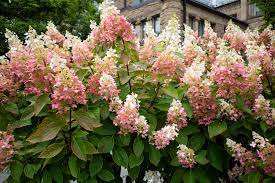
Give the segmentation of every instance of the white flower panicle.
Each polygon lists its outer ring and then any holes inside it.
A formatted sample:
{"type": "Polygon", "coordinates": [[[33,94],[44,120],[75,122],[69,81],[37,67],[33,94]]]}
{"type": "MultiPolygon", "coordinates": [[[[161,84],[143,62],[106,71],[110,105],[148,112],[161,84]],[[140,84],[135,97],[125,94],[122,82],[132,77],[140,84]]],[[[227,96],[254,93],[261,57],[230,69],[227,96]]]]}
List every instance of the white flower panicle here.
{"type": "Polygon", "coordinates": [[[115,50],[111,48],[106,52],[106,57],[104,58],[118,58],[118,55],[116,54],[116,50],[115,50]]]}
{"type": "Polygon", "coordinates": [[[256,147],[256,145],[258,149],[261,150],[267,146],[271,144],[268,142],[269,140],[264,138],[254,131],[252,131],[253,140],[251,144],[250,143],[251,147],[256,147]]]}
{"type": "Polygon", "coordinates": [[[11,51],[16,51],[23,50],[23,44],[15,33],[7,29],[6,30],[5,37],[7,38],[8,44],[11,51]]]}
{"type": "Polygon", "coordinates": [[[138,95],[133,93],[131,95],[127,95],[126,100],[124,104],[124,107],[131,109],[139,108],[139,100],[137,99],[138,95]]]}
{"type": "Polygon", "coordinates": [[[149,21],[147,22],[146,23],[146,24],[144,28],[145,34],[146,32],[147,37],[151,38],[152,37],[156,37],[156,33],[155,33],[151,22],[149,21]]]}
{"type": "Polygon", "coordinates": [[[190,84],[194,82],[195,81],[200,81],[202,76],[205,71],[205,62],[203,61],[201,61],[197,59],[195,59],[195,60],[190,67],[187,68],[183,77],[182,79],[181,77],[181,81],[186,84],[190,84]]]}
{"type": "Polygon", "coordinates": [[[44,46],[43,35],[37,35],[37,34],[36,30],[31,27],[29,27],[29,29],[27,33],[25,35],[26,37],[25,42],[26,46],[32,50],[44,48],[44,46]]]}
{"type": "Polygon", "coordinates": [[[120,14],[120,12],[115,5],[115,4],[113,0],[104,0],[100,6],[99,5],[99,9],[101,12],[101,20],[105,19],[107,17],[110,15],[116,15],[120,14]]]}
{"type": "Polygon", "coordinates": [[[68,48],[66,49],[71,48],[75,45],[81,43],[80,37],[79,39],[78,37],[71,34],[70,32],[66,31],[65,36],[66,39],[65,40],[63,44],[63,47],[68,48]]]}
{"type": "Polygon", "coordinates": [[[145,172],[145,177],[144,175],[143,181],[145,181],[147,183],[164,183],[164,180],[161,176],[160,172],[159,171],[155,171],[149,170],[145,172]]]}
{"type": "Polygon", "coordinates": [[[170,47],[174,50],[180,49],[181,38],[180,33],[181,33],[180,28],[179,22],[177,17],[175,16],[173,16],[171,20],[170,20],[165,28],[159,36],[160,41],[162,41],[164,42],[170,47]]]}
{"type": "Polygon", "coordinates": [[[179,150],[177,152],[177,156],[179,161],[183,167],[189,168],[193,168],[196,163],[195,158],[195,154],[194,150],[189,148],[186,145],[182,144],[181,144],[178,146],[179,150]]]}
{"type": "Polygon", "coordinates": [[[96,22],[92,20],[90,22],[90,28],[92,32],[97,26],[96,22]]]}
{"type": "Polygon", "coordinates": [[[49,65],[52,70],[55,71],[66,68],[67,66],[66,67],[67,62],[66,59],[60,57],[59,55],[55,54],[54,54],[50,61],[50,64],[49,65]]]}

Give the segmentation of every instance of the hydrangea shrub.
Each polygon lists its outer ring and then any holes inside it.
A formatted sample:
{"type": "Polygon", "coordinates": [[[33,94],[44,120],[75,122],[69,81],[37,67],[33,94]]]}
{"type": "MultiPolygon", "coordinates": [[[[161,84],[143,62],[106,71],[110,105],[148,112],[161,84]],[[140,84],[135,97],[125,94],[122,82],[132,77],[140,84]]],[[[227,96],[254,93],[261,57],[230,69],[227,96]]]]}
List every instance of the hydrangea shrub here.
{"type": "Polygon", "coordinates": [[[187,25],[184,29],[184,39],[182,40],[177,18],[173,18],[160,35],[156,35],[149,24],[145,26],[146,36],[141,46],[135,38],[133,27],[113,5],[113,1],[105,0],[101,6],[101,24],[91,23],[91,33],[85,41],[68,33],[62,35],[53,24],[49,22],[46,33],[38,35],[34,29],[30,28],[23,43],[13,32],[7,30],[6,35],[10,49],[6,56],[1,57],[0,72],[0,150],[0,171],[8,168],[12,172],[7,182],[67,182],[71,180],[88,183],[105,182],[122,182],[121,169],[127,170],[127,181],[158,183],[165,182],[178,183],[183,182],[187,183],[238,182],[273,182],[275,174],[275,148],[273,144],[275,131],[274,89],[273,82],[275,71],[275,31],[268,28],[261,32],[248,30],[244,31],[230,21],[223,38],[218,37],[206,21],[204,35],[200,37],[187,25]]]}

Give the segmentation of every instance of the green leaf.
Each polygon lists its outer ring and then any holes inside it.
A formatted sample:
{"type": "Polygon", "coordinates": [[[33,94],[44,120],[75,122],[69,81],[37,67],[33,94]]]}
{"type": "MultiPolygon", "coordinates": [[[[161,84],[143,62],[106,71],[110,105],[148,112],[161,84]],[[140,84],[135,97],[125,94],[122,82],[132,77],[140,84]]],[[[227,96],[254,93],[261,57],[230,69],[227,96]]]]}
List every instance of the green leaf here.
{"type": "Polygon", "coordinates": [[[8,103],[10,104],[6,104],[4,107],[5,110],[13,114],[19,115],[17,114],[19,114],[19,110],[17,104],[13,103],[8,103]]]}
{"type": "Polygon", "coordinates": [[[96,155],[94,156],[93,157],[93,158],[89,165],[89,170],[91,178],[92,177],[99,173],[101,170],[103,166],[103,160],[101,156],[100,155],[96,155]]]}
{"type": "Polygon", "coordinates": [[[103,120],[107,119],[109,115],[109,106],[107,102],[106,103],[104,102],[100,109],[100,113],[103,120]]]}
{"type": "Polygon", "coordinates": [[[175,154],[173,157],[171,155],[172,160],[171,158],[170,164],[173,166],[177,167],[181,165],[179,162],[178,158],[175,154]]]}
{"type": "Polygon", "coordinates": [[[192,171],[194,170],[190,169],[188,169],[184,172],[183,177],[184,183],[195,183],[196,181],[196,176],[192,171]]]}
{"type": "Polygon", "coordinates": [[[189,146],[196,151],[197,150],[198,150],[203,146],[205,142],[205,138],[203,134],[201,133],[197,133],[193,135],[192,135],[189,141],[188,142],[189,146]]]}
{"type": "Polygon", "coordinates": [[[49,173],[53,180],[57,182],[58,183],[63,183],[63,173],[61,169],[59,167],[55,166],[51,166],[49,169],[49,173]]]}
{"type": "Polygon", "coordinates": [[[207,154],[208,159],[211,165],[215,168],[221,171],[223,170],[223,161],[224,163],[223,159],[224,155],[223,152],[215,145],[216,144],[210,143],[208,147],[207,154]]]}
{"type": "Polygon", "coordinates": [[[72,147],[72,152],[80,159],[84,161],[86,161],[87,160],[86,151],[85,145],[83,139],[79,138],[74,138],[73,136],[72,140],[71,149],[72,147]]]}
{"type": "Polygon", "coordinates": [[[169,86],[162,88],[163,92],[167,95],[173,97],[171,98],[179,99],[177,88],[176,90],[173,86],[169,85],[169,86]]]}
{"type": "Polygon", "coordinates": [[[83,140],[85,148],[85,153],[88,154],[97,154],[98,152],[94,145],[88,141],[85,140],[84,142],[83,140]]]}
{"type": "Polygon", "coordinates": [[[114,145],[114,141],[113,137],[109,136],[105,137],[103,137],[99,142],[98,147],[98,151],[101,153],[108,153],[113,149],[114,145]]]}
{"type": "Polygon", "coordinates": [[[31,125],[32,124],[30,119],[28,120],[20,120],[13,122],[15,123],[10,124],[9,129],[10,127],[11,132],[12,131],[16,129],[31,125]]]}
{"type": "Polygon", "coordinates": [[[237,101],[236,105],[238,109],[251,115],[252,115],[252,112],[251,111],[245,103],[244,99],[239,95],[236,96],[236,101],[237,101]]]}
{"type": "Polygon", "coordinates": [[[140,165],[143,161],[144,159],[143,155],[139,156],[134,155],[136,154],[131,153],[129,157],[129,167],[132,168],[133,168],[140,165]]]}
{"type": "Polygon", "coordinates": [[[80,69],[76,72],[76,76],[77,75],[79,80],[82,81],[88,73],[90,71],[87,69],[80,69]]]}
{"type": "Polygon", "coordinates": [[[114,125],[110,124],[104,124],[103,126],[95,129],[94,132],[100,135],[114,135],[116,133],[116,129],[115,129],[114,125]]]}
{"type": "Polygon", "coordinates": [[[125,134],[121,135],[120,134],[117,138],[119,143],[116,145],[123,146],[128,146],[129,145],[131,140],[131,136],[128,134],[123,135],[125,134]]]}
{"type": "Polygon", "coordinates": [[[153,165],[157,166],[161,158],[161,156],[160,151],[155,148],[154,146],[150,146],[149,155],[149,160],[153,165]]]}
{"type": "Polygon", "coordinates": [[[128,156],[126,152],[123,148],[117,147],[119,148],[114,148],[112,154],[113,159],[116,164],[120,166],[122,166],[126,168],[127,168],[128,164],[128,156]]]}
{"type": "Polygon", "coordinates": [[[19,182],[22,174],[23,170],[24,167],[22,163],[18,161],[15,161],[11,162],[10,171],[11,169],[11,177],[18,182],[19,182]]]}
{"type": "Polygon", "coordinates": [[[142,140],[138,135],[134,141],[133,147],[133,151],[136,156],[140,156],[143,152],[144,148],[144,145],[142,140]]]}
{"type": "Polygon", "coordinates": [[[128,169],[128,171],[129,177],[133,180],[137,179],[139,175],[140,169],[140,167],[138,166],[131,169],[128,169]]]}
{"type": "Polygon", "coordinates": [[[37,130],[30,135],[27,139],[30,143],[35,143],[42,142],[54,139],[57,135],[60,130],[66,125],[66,122],[64,118],[59,116],[55,116],[57,115],[53,116],[45,117],[41,124],[38,125],[37,130]]]}
{"type": "Polygon", "coordinates": [[[248,176],[248,181],[246,182],[251,183],[259,183],[261,178],[261,174],[258,172],[252,172],[254,173],[249,173],[248,176]]]}
{"type": "Polygon", "coordinates": [[[24,168],[24,172],[25,176],[31,179],[33,179],[33,177],[37,172],[39,170],[41,166],[40,164],[27,164],[24,168]]]}
{"type": "Polygon", "coordinates": [[[266,122],[262,121],[260,121],[260,127],[264,133],[265,132],[269,129],[269,127],[266,122]]]}
{"type": "Polygon", "coordinates": [[[34,115],[37,116],[43,108],[45,105],[50,104],[50,99],[48,95],[49,94],[44,94],[40,96],[36,99],[36,100],[34,104],[34,115]]]}
{"type": "Polygon", "coordinates": [[[181,132],[182,134],[187,136],[195,133],[200,132],[199,128],[198,128],[194,125],[188,125],[188,126],[182,129],[181,128],[181,132]]]}
{"type": "Polygon", "coordinates": [[[43,150],[39,156],[39,158],[52,158],[59,154],[65,146],[64,142],[60,142],[62,143],[54,143],[50,145],[45,149],[43,150]]]}
{"type": "Polygon", "coordinates": [[[48,171],[46,170],[44,170],[43,173],[41,182],[46,183],[52,183],[52,179],[48,171]]]}
{"type": "Polygon", "coordinates": [[[188,117],[191,118],[192,118],[192,114],[193,112],[192,108],[190,104],[187,100],[183,100],[182,102],[182,106],[183,106],[186,112],[188,117]]]}
{"type": "Polygon", "coordinates": [[[188,140],[188,136],[181,130],[180,130],[177,137],[176,136],[176,141],[180,144],[188,145],[187,144],[188,140]]]}
{"type": "Polygon", "coordinates": [[[209,137],[212,138],[220,134],[221,134],[227,130],[227,123],[225,122],[220,122],[216,121],[214,122],[209,125],[208,124],[208,129],[209,137]]]}
{"type": "Polygon", "coordinates": [[[103,170],[99,173],[98,177],[104,181],[109,182],[113,180],[114,180],[115,177],[113,176],[115,175],[111,174],[113,173],[107,170],[103,170]]]}
{"type": "Polygon", "coordinates": [[[82,128],[86,129],[84,130],[92,131],[96,128],[101,127],[102,125],[94,116],[91,112],[87,112],[80,110],[73,112],[73,116],[82,128]]]}
{"type": "Polygon", "coordinates": [[[181,183],[182,181],[183,176],[185,171],[183,168],[179,168],[177,169],[176,169],[171,179],[170,183],[181,183]]]}
{"type": "Polygon", "coordinates": [[[68,163],[70,172],[71,172],[71,175],[76,178],[77,178],[80,172],[80,166],[78,165],[78,161],[76,157],[75,156],[71,156],[69,159],[68,163]]]}
{"type": "Polygon", "coordinates": [[[195,157],[196,162],[197,162],[202,165],[204,165],[208,163],[209,163],[209,162],[206,157],[207,151],[205,150],[201,150],[195,157]]]}

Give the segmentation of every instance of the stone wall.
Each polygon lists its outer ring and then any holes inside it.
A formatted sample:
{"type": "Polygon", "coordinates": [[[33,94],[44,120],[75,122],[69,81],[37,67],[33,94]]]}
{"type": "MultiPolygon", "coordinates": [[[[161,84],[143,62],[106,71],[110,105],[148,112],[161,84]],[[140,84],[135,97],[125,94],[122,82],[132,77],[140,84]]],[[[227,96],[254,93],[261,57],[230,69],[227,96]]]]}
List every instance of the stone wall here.
{"type": "Polygon", "coordinates": [[[184,15],[183,2],[182,0],[163,0],[162,3],[160,17],[161,23],[161,27],[165,27],[170,19],[174,16],[177,16],[180,24],[181,28],[183,28],[184,19],[184,15]]]}
{"type": "Polygon", "coordinates": [[[221,12],[231,16],[232,15],[236,14],[237,16],[236,18],[240,19],[241,17],[241,5],[240,1],[237,1],[233,2],[229,4],[218,7],[215,9],[221,12]]]}

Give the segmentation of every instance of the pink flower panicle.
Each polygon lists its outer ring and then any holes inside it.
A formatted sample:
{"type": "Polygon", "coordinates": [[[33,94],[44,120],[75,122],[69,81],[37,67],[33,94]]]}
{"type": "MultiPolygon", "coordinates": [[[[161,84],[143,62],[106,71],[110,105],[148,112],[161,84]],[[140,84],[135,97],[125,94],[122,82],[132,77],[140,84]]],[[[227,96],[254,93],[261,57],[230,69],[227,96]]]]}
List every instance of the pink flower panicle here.
{"type": "Polygon", "coordinates": [[[266,100],[263,95],[259,95],[255,100],[255,101],[252,111],[253,109],[254,115],[257,117],[255,118],[260,118],[266,121],[267,124],[273,127],[275,126],[275,123],[273,119],[272,118],[272,108],[270,106],[270,101],[266,100]]]}
{"type": "Polygon", "coordinates": [[[82,105],[86,104],[87,100],[86,99],[86,95],[84,86],[77,76],[75,76],[74,72],[68,68],[63,68],[65,69],[60,70],[56,77],[55,81],[55,85],[53,86],[52,103],[52,108],[58,110],[58,113],[63,113],[67,111],[72,107],[72,108],[76,108],[78,104],[82,104],[82,105]]]}
{"type": "Polygon", "coordinates": [[[187,96],[192,107],[193,111],[193,116],[197,119],[199,124],[204,125],[209,125],[212,121],[212,120],[216,118],[218,107],[216,103],[215,98],[213,95],[207,80],[204,82],[199,82],[195,83],[189,88],[187,92],[187,96]]]}
{"type": "Polygon", "coordinates": [[[153,135],[150,140],[152,142],[150,143],[155,145],[157,149],[162,149],[169,145],[171,142],[171,141],[175,140],[175,139],[178,135],[178,129],[176,124],[171,124],[173,125],[167,125],[165,126],[161,129],[153,133],[153,135]]]}
{"type": "Polygon", "coordinates": [[[186,127],[188,122],[187,121],[187,115],[180,101],[178,100],[173,99],[173,102],[172,102],[168,111],[167,118],[167,123],[170,124],[177,124],[178,128],[180,129],[186,127]]]}
{"type": "Polygon", "coordinates": [[[58,44],[63,44],[63,43],[65,40],[65,36],[60,33],[52,22],[49,22],[47,26],[47,28],[46,35],[48,36],[54,41],[58,44]]]}
{"type": "Polygon", "coordinates": [[[125,41],[133,41],[135,37],[132,25],[128,22],[124,16],[118,15],[109,15],[103,19],[100,25],[94,29],[92,33],[95,43],[101,44],[113,44],[116,40],[120,38],[125,41]]]}
{"type": "Polygon", "coordinates": [[[110,49],[106,52],[106,56],[103,58],[95,58],[95,71],[100,74],[104,73],[104,72],[114,77],[115,76],[117,75],[117,58],[119,57],[114,49],[110,49]]]}
{"type": "Polygon", "coordinates": [[[235,121],[236,121],[242,116],[242,112],[238,110],[235,106],[230,103],[225,101],[224,99],[220,99],[219,102],[219,116],[221,117],[225,117],[230,120],[235,121]]]}
{"type": "Polygon", "coordinates": [[[87,85],[86,86],[88,91],[92,94],[96,96],[100,96],[99,91],[100,84],[99,82],[100,76],[98,74],[94,74],[90,76],[87,82],[87,85]]]}
{"type": "Polygon", "coordinates": [[[89,62],[94,58],[94,54],[91,51],[91,49],[88,43],[89,42],[83,41],[85,42],[79,42],[75,43],[72,47],[72,55],[74,63],[78,64],[79,65],[89,65],[89,62]]]}
{"type": "Polygon", "coordinates": [[[14,148],[12,143],[14,140],[14,136],[11,134],[7,132],[4,132],[0,131],[0,172],[4,170],[8,163],[10,161],[14,154],[14,148]]]}
{"type": "Polygon", "coordinates": [[[194,167],[196,163],[195,158],[195,154],[194,150],[187,147],[186,145],[181,144],[178,146],[179,150],[177,152],[177,157],[181,165],[186,168],[192,168],[194,167]]]}
{"type": "Polygon", "coordinates": [[[99,94],[103,99],[108,100],[112,99],[113,98],[118,96],[119,92],[119,91],[116,85],[115,81],[112,76],[105,73],[103,73],[99,80],[99,85],[100,83],[99,90],[99,94]]]}
{"type": "Polygon", "coordinates": [[[140,134],[144,138],[147,134],[149,127],[149,126],[145,118],[146,117],[141,116],[138,111],[139,109],[139,102],[136,94],[132,93],[132,94],[127,96],[123,106],[117,111],[117,114],[113,122],[115,126],[119,126],[120,128],[120,133],[124,134],[131,133],[135,133],[140,134]]]}

